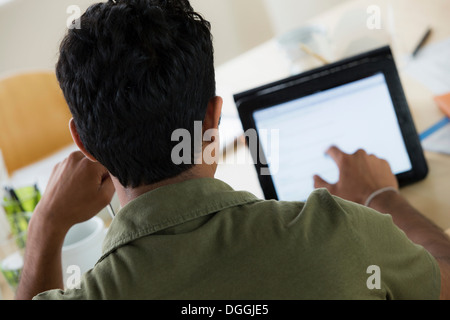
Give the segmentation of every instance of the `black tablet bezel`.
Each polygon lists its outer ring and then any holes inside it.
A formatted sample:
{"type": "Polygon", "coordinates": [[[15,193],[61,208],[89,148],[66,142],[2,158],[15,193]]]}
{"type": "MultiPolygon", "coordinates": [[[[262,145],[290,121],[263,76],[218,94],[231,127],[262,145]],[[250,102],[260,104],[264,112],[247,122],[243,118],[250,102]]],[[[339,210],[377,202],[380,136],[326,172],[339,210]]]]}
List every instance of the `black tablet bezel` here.
{"type": "MultiPolygon", "coordinates": [[[[412,170],[397,175],[397,179],[401,187],[423,180],[428,174],[428,167],[417,131],[408,105],[397,69],[390,47],[388,46],[362,54],[313,70],[234,95],[234,98],[244,130],[256,129],[253,115],[255,111],[271,107],[315,93],[336,87],[381,73],[385,76],[405,144],[412,166],[412,170]]],[[[261,175],[262,169],[269,169],[264,158],[264,153],[258,149],[258,152],[252,152],[260,183],[266,199],[278,199],[271,175],[261,175]],[[259,159],[259,155],[264,159],[259,159]]],[[[258,148],[261,148],[258,136],[258,148]]]]}

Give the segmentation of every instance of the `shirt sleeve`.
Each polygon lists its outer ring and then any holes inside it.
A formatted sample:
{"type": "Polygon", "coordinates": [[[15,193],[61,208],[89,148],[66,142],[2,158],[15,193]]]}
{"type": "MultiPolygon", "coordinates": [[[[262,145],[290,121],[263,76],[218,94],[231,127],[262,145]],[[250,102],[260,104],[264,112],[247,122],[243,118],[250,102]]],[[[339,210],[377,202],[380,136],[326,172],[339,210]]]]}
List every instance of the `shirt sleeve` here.
{"type": "MultiPolygon", "coordinates": [[[[385,293],[387,299],[416,300],[434,300],[440,298],[440,270],[436,259],[423,247],[412,242],[401,229],[395,225],[390,215],[382,214],[366,207],[340,200],[340,205],[352,213],[350,217],[353,227],[354,241],[357,242],[357,246],[364,254],[368,268],[375,267],[375,271],[379,272],[381,288],[385,293]]],[[[370,277],[370,269],[366,276],[370,277]]],[[[377,290],[377,288],[371,288],[367,290],[377,290]]]]}
{"type": "Polygon", "coordinates": [[[33,296],[33,300],[100,300],[103,298],[99,295],[87,294],[90,290],[85,287],[89,287],[89,280],[86,279],[86,275],[83,275],[80,285],[78,288],[62,290],[60,289],[50,290],[39,294],[34,297],[33,296]]]}
{"type": "Polygon", "coordinates": [[[108,258],[99,263],[92,269],[82,275],[79,285],[72,289],[67,289],[63,290],[59,289],[51,290],[41,293],[32,298],[35,300],[104,300],[109,298],[105,294],[105,290],[111,292],[115,292],[111,286],[110,272],[105,272],[105,268],[110,268],[108,258]]]}
{"type": "Polygon", "coordinates": [[[128,284],[137,282],[140,278],[140,274],[134,271],[130,266],[135,263],[133,259],[128,257],[127,255],[119,254],[116,251],[105,256],[96,264],[94,268],[88,271],[82,275],[80,283],[76,288],[63,290],[50,290],[36,295],[32,300],[122,300],[124,296],[133,297],[135,292],[134,286],[128,284]]]}

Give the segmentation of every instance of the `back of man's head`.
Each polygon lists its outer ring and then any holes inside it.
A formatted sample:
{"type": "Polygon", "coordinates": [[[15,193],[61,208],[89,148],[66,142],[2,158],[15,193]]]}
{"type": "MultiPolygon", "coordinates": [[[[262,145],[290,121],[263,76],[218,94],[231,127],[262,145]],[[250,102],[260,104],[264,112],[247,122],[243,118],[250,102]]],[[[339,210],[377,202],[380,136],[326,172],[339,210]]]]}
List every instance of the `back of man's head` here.
{"type": "Polygon", "coordinates": [[[171,159],[171,152],[176,143],[171,141],[171,135],[177,129],[184,128],[194,134],[194,121],[203,121],[209,100],[215,96],[215,82],[212,40],[209,23],[194,11],[187,0],[117,0],[96,4],[90,7],[80,19],[81,28],[70,30],[61,44],[59,60],[56,69],[58,79],[73,116],[78,133],[87,151],[101,163],[126,187],[135,187],[152,184],[177,176],[190,168],[191,164],[175,165],[171,159]]]}

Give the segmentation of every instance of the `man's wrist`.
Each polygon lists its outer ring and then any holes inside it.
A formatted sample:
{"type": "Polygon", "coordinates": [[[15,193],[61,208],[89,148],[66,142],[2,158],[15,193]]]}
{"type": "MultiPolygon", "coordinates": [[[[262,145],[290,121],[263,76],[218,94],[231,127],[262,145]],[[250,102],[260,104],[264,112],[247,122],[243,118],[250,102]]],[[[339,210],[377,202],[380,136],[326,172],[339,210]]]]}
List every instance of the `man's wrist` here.
{"type": "Polygon", "coordinates": [[[367,206],[380,212],[384,213],[388,213],[391,211],[392,207],[399,203],[400,202],[404,201],[404,199],[398,191],[399,190],[391,189],[387,189],[373,197],[372,198],[370,202],[367,206]]]}
{"type": "Polygon", "coordinates": [[[366,207],[370,207],[371,203],[377,198],[386,193],[388,193],[392,192],[398,194],[399,194],[399,192],[397,188],[390,186],[389,187],[385,187],[377,190],[368,196],[364,203],[364,204],[366,207]]]}
{"type": "Polygon", "coordinates": [[[63,287],[61,259],[61,253],[65,237],[67,231],[51,223],[51,220],[47,220],[47,215],[35,211],[29,225],[27,237],[27,244],[25,252],[24,263],[20,283],[16,295],[16,299],[31,299],[37,294],[48,290],[57,288],[62,289],[63,287]]]}
{"type": "Polygon", "coordinates": [[[52,217],[52,213],[46,211],[42,211],[38,206],[35,211],[29,225],[28,233],[37,236],[43,240],[45,238],[51,238],[53,243],[63,242],[66,235],[70,228],[70,226],[66,226],[62,224],[56,222],[52,217]]]}

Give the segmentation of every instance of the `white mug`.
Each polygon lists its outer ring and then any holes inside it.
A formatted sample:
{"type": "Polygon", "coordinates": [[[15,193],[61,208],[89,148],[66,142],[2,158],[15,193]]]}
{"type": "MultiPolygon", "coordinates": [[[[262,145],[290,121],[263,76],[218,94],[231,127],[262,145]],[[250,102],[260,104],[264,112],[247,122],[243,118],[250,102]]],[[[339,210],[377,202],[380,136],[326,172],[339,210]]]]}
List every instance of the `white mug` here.
{"type": "MultiPolygon", "coordinates": [[[[106,231],[104,223],[102,219],[98,217],[94,217],[88,221],[75,225],[70,229],[65,238],[62,250],[62,263],[64,286],[68,288],[67,281],[71,276],[79,276],[93,268],[99,259],[101,258],[103,241],[106,235],[106,231]],[[77,272],[73,273],[75,269],[77,272]]],[[[74,279],[79,281],[80,279],[74,279]]]]}

